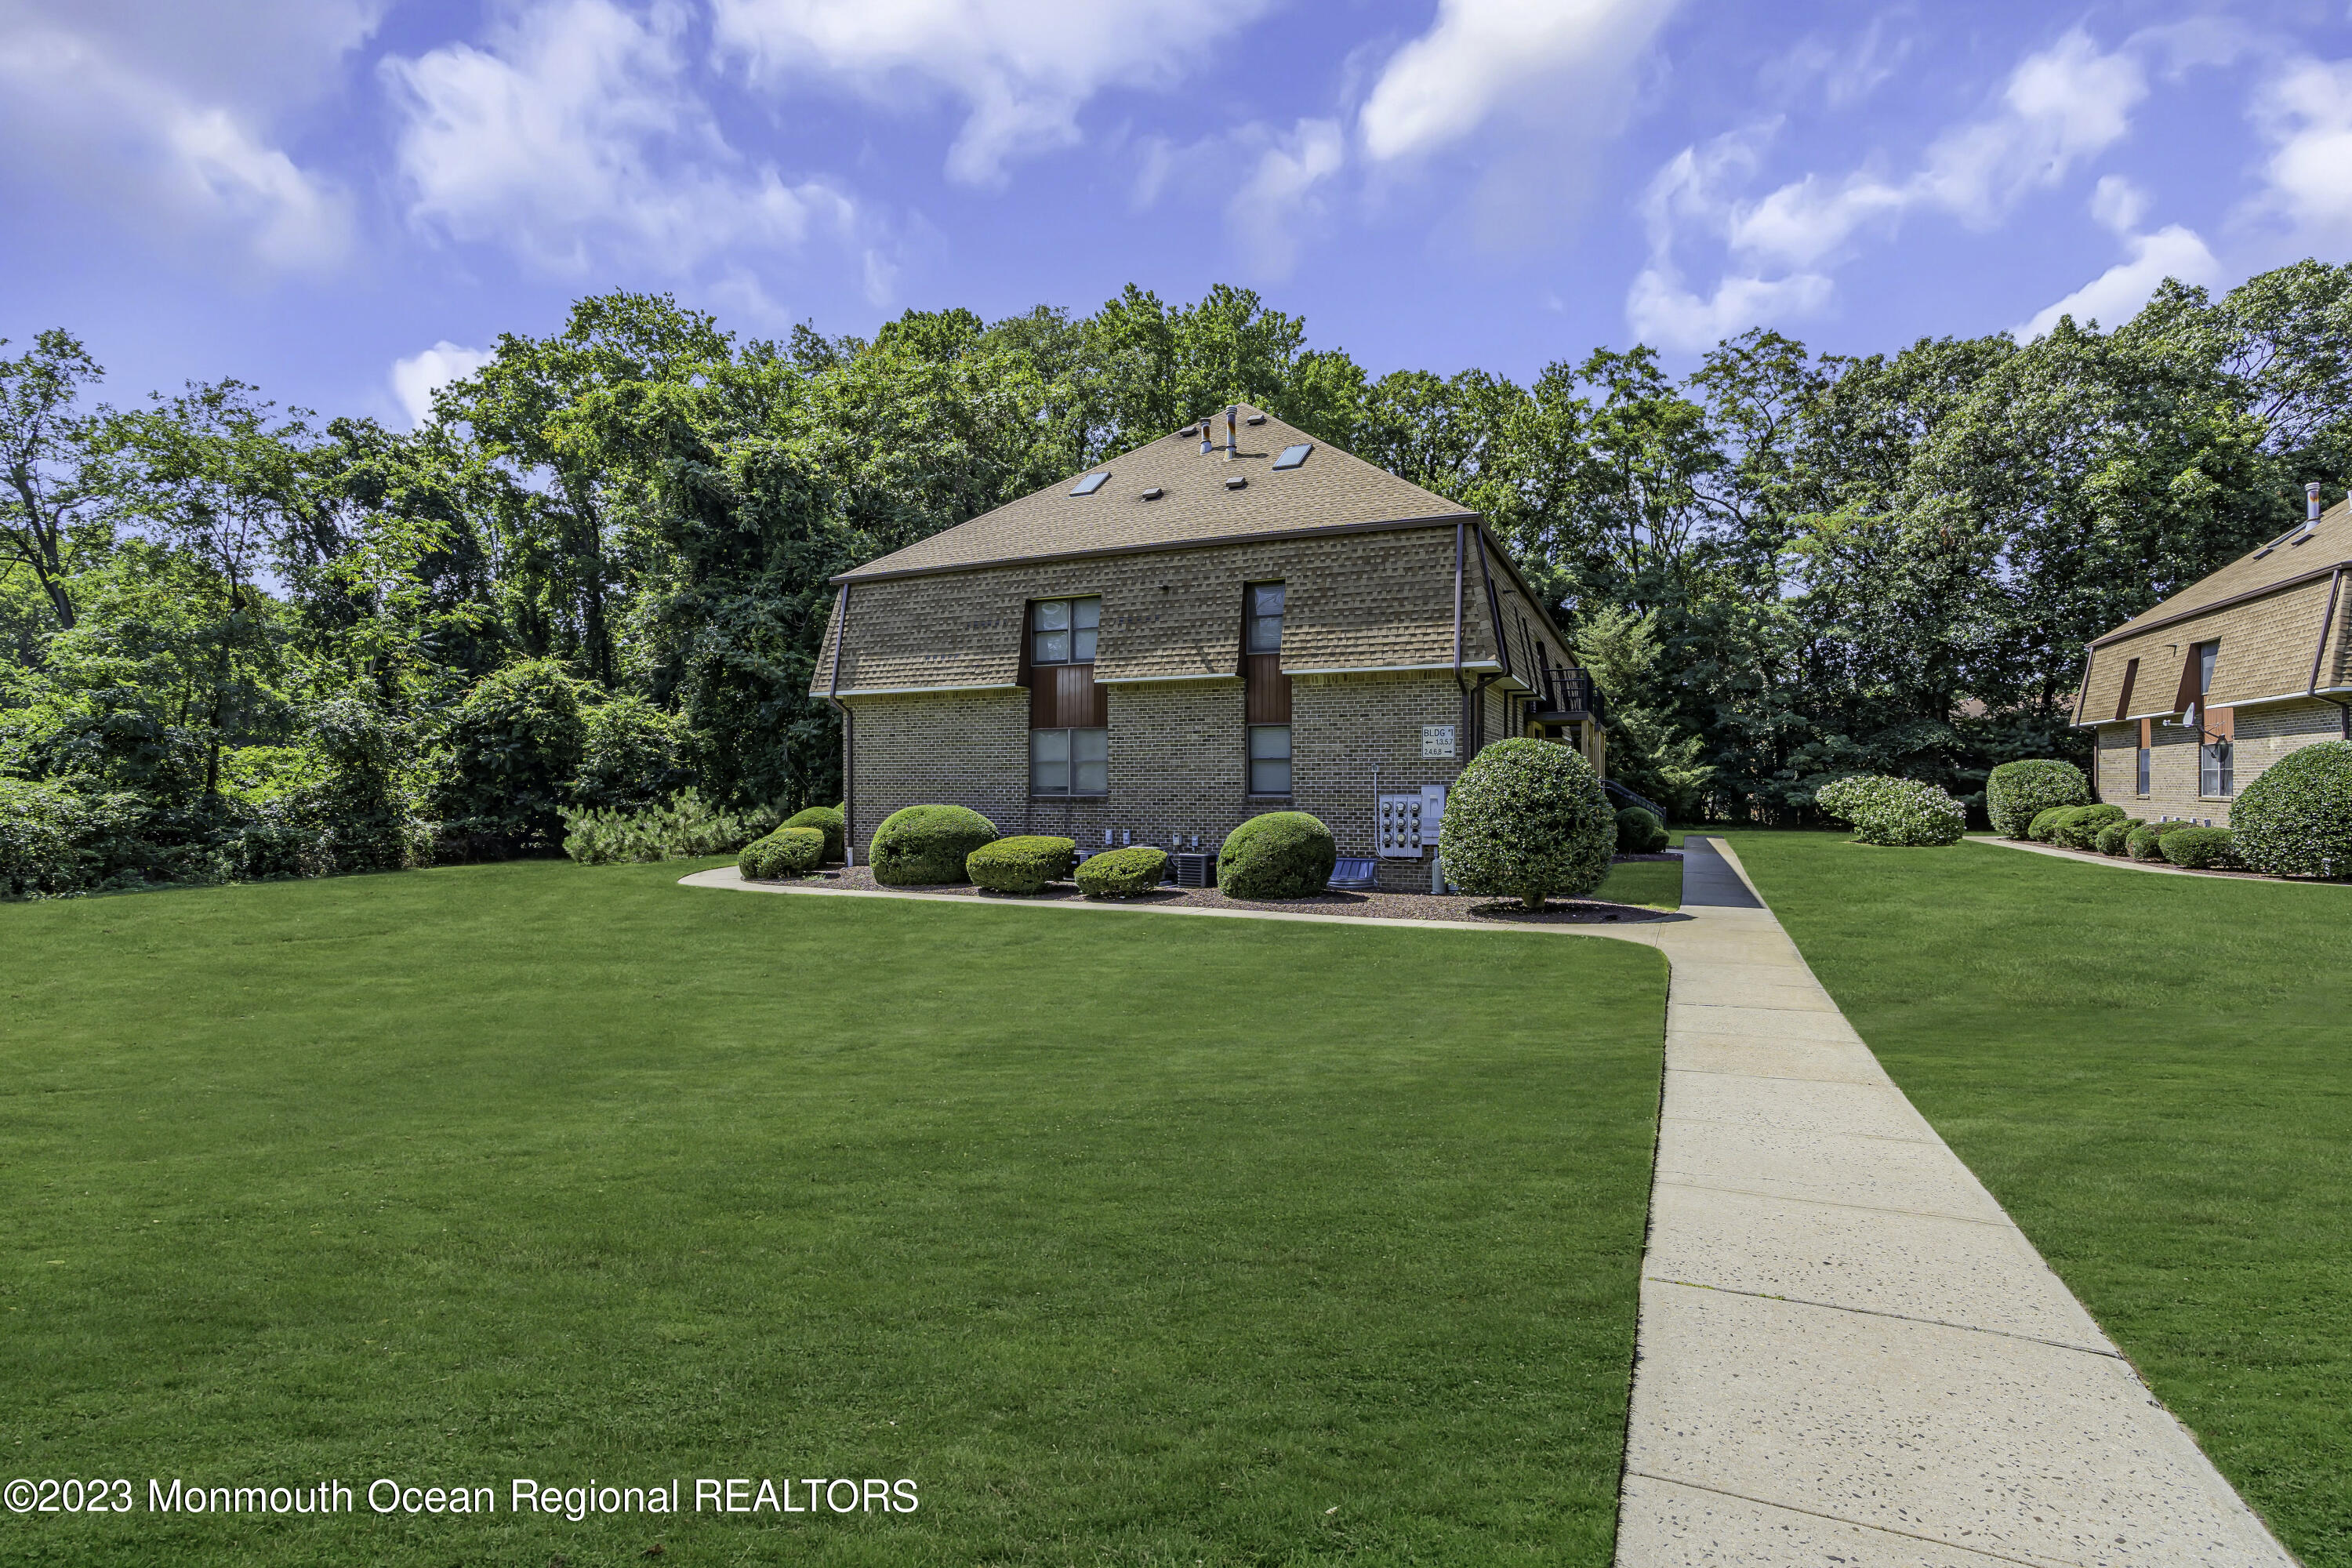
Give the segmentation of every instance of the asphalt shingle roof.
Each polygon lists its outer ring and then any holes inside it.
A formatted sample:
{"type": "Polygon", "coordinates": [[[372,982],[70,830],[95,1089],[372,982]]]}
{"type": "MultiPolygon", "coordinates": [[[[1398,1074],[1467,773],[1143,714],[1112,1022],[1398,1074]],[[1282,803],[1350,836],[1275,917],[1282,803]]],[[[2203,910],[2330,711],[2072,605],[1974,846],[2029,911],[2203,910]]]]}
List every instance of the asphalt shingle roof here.
{"type": "MultiPolygon", "coordinates": [[[[1257,536],[1392,521],[1455,520],[1474,516],[1461,506],[1246,405],[1241,405],[1236,456],[1200,453],[1201,436],[1173,433],[1085,470],[1108,470],[1111,477],[1089,496],[1072,496],[1078,474],[834,578],[850,583],[893,575],[962,569],[1034,558],[1244,541],[1257,536]],[[1308,441],[1315,446],[1301,467],[1277,471],[1271,465],[1286,447],[1308,441]]],[[[1221,445],[1226,429],[1220,407],[1210,428],[1221,445]]]]}
{"type": "Polygon", "coordinates": [[[2157,625],[2218,605],[2331,570],[2334,566],[2352,561],[2352,500],[2326,510],[2310,534],[2291,533],[2247,553],[2156,605],[2096,639],[2095,646],[2109,644],[2157,625]]]}

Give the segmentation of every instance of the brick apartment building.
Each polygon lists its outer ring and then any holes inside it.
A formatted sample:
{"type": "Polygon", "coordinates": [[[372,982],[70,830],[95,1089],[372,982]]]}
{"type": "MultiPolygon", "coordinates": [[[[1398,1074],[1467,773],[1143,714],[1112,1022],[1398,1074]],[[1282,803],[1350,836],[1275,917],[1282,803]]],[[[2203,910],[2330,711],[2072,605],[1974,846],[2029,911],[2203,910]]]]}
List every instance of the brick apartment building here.
{"type": "Polygon", "coordinates": [[[1485,742],[1531,733],[1575,745],[1604,767],[1598,699],[1554,626],[1477,515],[1248,406],[1234,407],[834,579],[838,591],[811,689],[842,711],[849,840],[862,857],[876,824],[908,804],[957,803],[982,812],[1003,832],[1069,836],[1084,848],[1132,842],[1213,850],[1242,820],[1272,810],[1304,809],[1331,826],[1342,855],[1377,857],[1381,887],[1427,889],[1442,793],[1485,742]]]}
{"type": "Polygon", "coordinates": [[[2233,796],[2270,764],[2294,749],[2316,741],[2352,738],[2352,651],[2345,580],[2352,565],[2352,510],[2343,502],[2323,512],[2313,485],[2305,521],[2092,642],[2075,721],[2095,731],[2095,780],[2099,797],[2142,819],[2187,818],[2227,826],[2233,796]]]}

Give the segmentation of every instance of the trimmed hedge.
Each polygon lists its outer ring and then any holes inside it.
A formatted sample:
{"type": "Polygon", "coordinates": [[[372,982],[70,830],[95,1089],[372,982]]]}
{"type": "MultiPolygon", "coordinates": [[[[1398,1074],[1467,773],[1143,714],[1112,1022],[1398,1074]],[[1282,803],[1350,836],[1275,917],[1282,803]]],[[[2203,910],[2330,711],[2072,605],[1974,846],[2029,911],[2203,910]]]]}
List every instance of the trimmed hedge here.
{"type": "Polygon", "coordinates": [[[783,826],[741,849],[739,859],[739,873],[748,879],[778,880],[808,875],[823,864],[824,836],[819,828],[783,826]]]}
{"type": "Polygon", "coordinates": [[[1884,776],[1853,776],[1832,781],[1815,791],[1815,803],[1822,810],[1853,826],[1858,842],[1884,847],[1943,847],[1958,842],[1966,828],[1965,808],[1939,787],[1920,781],[1884,776]]]}
{"type": "Polygon", "coordinates": [[[2328,741],[2305,746],[2274,762],[2240,793],[2231,808],[2232,848],[2248,868],[2273,875],[2341,878],[2352,876],[2352,742],[2328,741]]]}
{"type": "Polygon", "coordinates": [[[2129,819],[2123,821],[2110,822],[2097,830],[2094,843],[2098,852],[2109,857],[2121,857],[2126,854],[2128,836],[2141,825],[2129,819]]]}
{"type": "Polygon", "coordinates": [[[810,806],[786,818],[781,826],[788,827],[814,827],[824,834],[824,860],[829,863],[844,860],[845,849],[845,812],[840,806],[810,806]]]}
{"type": "Polygon", "coordinates": [[[970,852],[965,862],[966,874],[975,885],[991,891],[1023,895],[1037,893],[1048,883],[1070,877],[1076,851],[1074,839],[1046,836],[1013,836],[994,840],[970,852]]]}
{"type": "Polygon", "coordinates": [[[1267,813],[1244,822],[1229,834],[1220,849],[1217,866],[1218,888],[1228,897],[1248,900],[1292,900],[1312,897],[1324,891],[1336,867],[1336,844],[1329,828],[1318,819],[1302,811],[1267,813]]]}
{"type": "Polygon", "coordinates": [[[1441,826],[1442,858],[1446,879],[1466,892],[1519,899],[1524,908],[1539,910],[1549,896],[1578,897],[1593,891],[1607,876],[1617,839],[1616,816],[1597,776],[1580,753],[1557,742],[1516,737],[1487,744],[1472,759],[1449,792],[1441,826]]]}
{"type": "Polygon", "coordinates": [[[1987,808],[1994,831],[2012,839],[2029,838],[2029,828],[2040,813],[2054,808],[2091,804],[2091,785],[2082,771],[2072,763],[2052,759],[2033,759],[2001,763],[1990,770],[1986,782],[1987,808]]]}
{"type": "Polygon", "coordinates": [[[1134,897],[1156,889],[1164,881],[1170,861],[1166,852],[1153,846],[1134,846],[1093,855],[1076,867],[1075,877],[1081,894],[1089,900],[1110,900],[1134,897]]]}
{"type": "Polygon", "coordinates": [[[2189,827],[2165,836],[2159,842],[2164,858],[2174,865],[2190,868],[2234,868],[2237,864],[2231,829],[2218,827],[2189,827]]]}
{"type": "Polygon", "coordinates": [[[2084,850],[2095,849],[2098,832],[2110,824],[2128,821],[2127,815],[2119,807],[2107,803],[2063,808],[2058,811],[2045,830],[2045,841],[2058,846],[2084,850]]]}
{"type": "Polygon", "coordinates": [[[2077,808],[2072,806],[2049,807],[2036,814],[2030,822],[2026,836],[2028,839],[2036,842],[2049,842],[2050,830],[2064,814],[2077,808]]]}
{"type": "Polygon", "coordinates": [[[2137,825],[2126,837],[2126,851],[2133,859],[2154,862],[2164,858],[2160,847],[2161,839],[2171,833],[2193,826],[2192,823],[2176,819],[2137,825]]]}
{"type": "Polygon", "coordinates": [[[1616,848],[1618,854],[1648,854],[1659,852],[1666,847],[1669,837],[1663,825],[1655,816],[1644,808],[1635,806],[1622,809],[1616,815],[1616,848]]]}
{"type": "Polygon", "coordinates": [[[979,813],[960,805],[921,805],[900,809],[885,819],[875,831],[870,848],[871,867],[876,882],[887,887],[964,882],[967,879],[966,861],[970,852],[999,837],[994,826],[979,813]]]}

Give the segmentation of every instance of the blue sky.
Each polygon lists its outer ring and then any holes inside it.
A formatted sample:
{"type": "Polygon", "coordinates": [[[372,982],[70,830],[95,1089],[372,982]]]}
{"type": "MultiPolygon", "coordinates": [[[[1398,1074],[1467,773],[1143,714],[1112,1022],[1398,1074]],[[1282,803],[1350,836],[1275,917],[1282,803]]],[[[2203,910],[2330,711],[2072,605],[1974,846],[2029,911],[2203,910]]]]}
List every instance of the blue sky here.
{"type": "Polygon", "coordinates": [[[1652,342],[1679,367],[1717,337],[1763,323],[1840,352],[1895,347],[1922,335],[2033,330],[2065,308],[2114,323],[2168,273],[2218,287],[2303,255],[2352,260],[2352,0],[2246,5],[1731,4],[1712,0],[0,0],[0,337],[68,326],[108,364],[118,402],[191,378],[236,374],[290,402],[405,422],[428,386],[508,331],[548,331],[573,296],[614,287],[667,289],[749,335],[779,335],[796,321],[862,334],[901,309],[961,304],[995,316],[1044,301],[1087,311],[1130,279],[1181,301],[1223,280],[1252,286],[1374,370],[1480,366],[1522,378],[1597,346],[1652,342]]]}

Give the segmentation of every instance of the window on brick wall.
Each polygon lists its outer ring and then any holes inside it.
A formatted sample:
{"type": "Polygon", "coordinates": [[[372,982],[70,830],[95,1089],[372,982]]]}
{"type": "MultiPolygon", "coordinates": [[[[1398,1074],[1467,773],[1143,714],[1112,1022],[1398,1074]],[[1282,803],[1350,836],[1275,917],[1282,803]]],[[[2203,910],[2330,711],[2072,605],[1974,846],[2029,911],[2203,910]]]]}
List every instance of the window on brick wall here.
{"type": "Polygon", "coordinates": [[[2225,797],[2233,795],[2233,772],[2231,742],[2218,741],[2200,745],[2200,795],[2206,797],[2225,797]]]}
{"type": "Polygon", "coordinates": [[[1030,731],[1030,792],[1035,795],[1099,795],[1108,794],[1108,731],[1102,728],[1064,728],[1030,731]]]}
{"type": "Polygon", "coordinates": [[[1037,601],[1031,605],[1031,661],[1033,665],[1087,664],[1095,662],[1100,619],[1100,598],[1085,598],[1037,601]]]}
{"type": "Polygon", "coordinates": [[[2152,751],[2148,746],[2137,747],[2136,794],[2144,796],[2150,794],[2152,751]]]}
{"type": "Polygon", "coordinates": [[[1292,732],[1289,725],[1254,725],[1247,728],[1248,793],[1254,795],[1289,795],[1292,792],[1292,732]]]}

